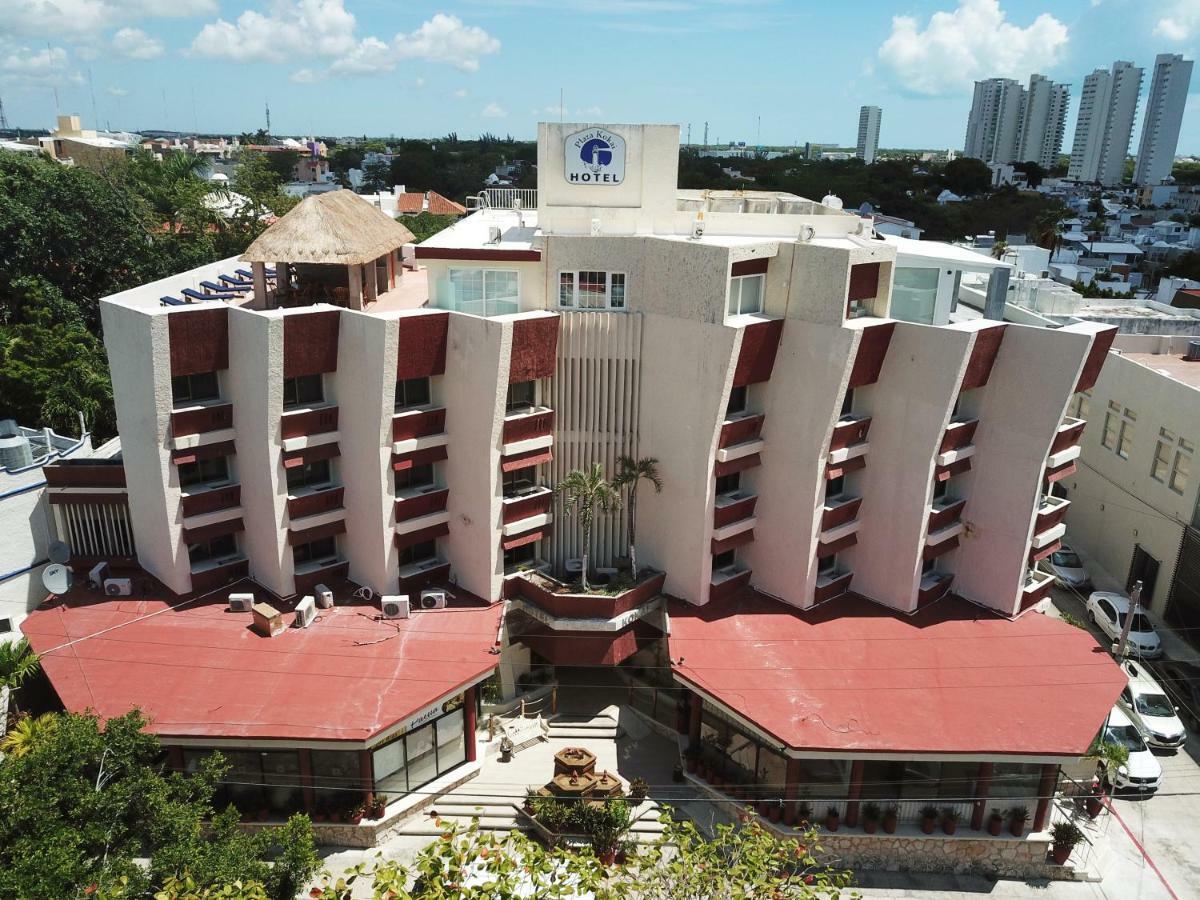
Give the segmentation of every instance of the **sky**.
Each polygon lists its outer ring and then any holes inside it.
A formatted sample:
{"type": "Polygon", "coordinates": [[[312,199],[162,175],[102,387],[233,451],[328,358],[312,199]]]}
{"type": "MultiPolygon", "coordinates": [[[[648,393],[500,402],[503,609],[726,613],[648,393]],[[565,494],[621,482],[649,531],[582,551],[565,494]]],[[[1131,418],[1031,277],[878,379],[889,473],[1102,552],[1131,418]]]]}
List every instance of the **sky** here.
{"type": "MultiPolygon", "coordinates": [[[[1068,152],[1083,76],[1120,58],[1144,66],[1143,103],[1157,53],[1176,52],[1193,59],[1200,46],[1200,0],[892,0],[280,0],[0,0],[0,94],[10,127],[52,127],[56,111],[81,115],[85,127],[237,133],[263,127],[269,101],[273,134],[440,136],[453,131],[465,138],[485,132],[533,139],[538,120],[677,123],[698,144],[708,123],[709,140],[788,145],[809,141],[854,145],[860,104],[882,106],[881,147],[962,148],[973,80],[1001,75],[1026,81],[1034,71],[1071,85],[1071,107],[1064,147],[1068,152]]],[[[1178,152],[1200,154],[1200,70],[1192,81],[1178,152]]],[[[1136,151],[1141,109],[1130,152],[1136,151]]]]}

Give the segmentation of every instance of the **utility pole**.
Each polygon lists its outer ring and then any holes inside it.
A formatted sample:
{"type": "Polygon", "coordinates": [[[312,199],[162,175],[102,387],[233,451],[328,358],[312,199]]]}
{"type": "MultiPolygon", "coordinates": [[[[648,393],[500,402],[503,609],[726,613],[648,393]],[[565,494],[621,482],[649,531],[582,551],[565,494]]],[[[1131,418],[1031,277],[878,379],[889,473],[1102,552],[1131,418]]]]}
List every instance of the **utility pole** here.
{"type": "Polygon", "coordinates": [[[709,144],[709,123],[705,120],[704,127],[704,148],[707,149],[709,144]]]}
{"type": "Polygon", "coordinates": [[[1143,586],[1142,581],[1138,580],[1134,585],[1131,594],[1129,606],[1123,625],[1121,634],[1115,654],[1118,661],[1122,661],[1126,654],[1132,623],[1140,602],[1140,598],[1143,586]]]}

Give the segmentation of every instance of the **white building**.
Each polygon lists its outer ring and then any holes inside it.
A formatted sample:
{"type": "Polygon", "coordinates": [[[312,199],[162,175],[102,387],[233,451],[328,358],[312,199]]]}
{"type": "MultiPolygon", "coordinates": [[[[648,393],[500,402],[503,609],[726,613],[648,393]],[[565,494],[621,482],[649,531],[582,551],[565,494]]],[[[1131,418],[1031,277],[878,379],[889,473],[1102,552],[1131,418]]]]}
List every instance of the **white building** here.
{"type": "Polygon", "coordinates": [[[1033,74],[1030,79],[1028,88],[1023,91],[1021,125],[1014,160],[1034,162],[1047,170],[1054,165],[1061,150],[1065,130],[1066,116],[1069,103],[1069,87],[1065,84],[1058,84],[1039,74],[1033,74]]]}
{"type": "Polygon", "coordinates": [[[1085,78],[1072,149],[1068,177],[1076,181],[1097,182],[1103,185],[1117,185],[1122,182],[1136,111],[1143,70],[1126,61],[1116,61],[1109,72],[1099,68],[1085,78]]]}
{"type": "Polygon", "coordinates": [[[1023,91],[1018,82],[1012,79],[993,78],[976,82],[968,123],[964,151],[965,156],[979,159],[989,163],[996,162],[1007,163],[1013,161],[1020,133],[1023,91]]]}
{"type": "Polygon", "coordinates": [[[1172,168],[1194,63],[1177,54],[1160,54],[1156,57],[1153,77],[1147,101],[1143,127],[1133,181],[1140,185],[1157,185],[1170,175],[1172,168]]]}
{"type": "Polygon", "coordinates": [[[874,162],[878,149],[881,118],[881,108],[877,106],[862,106],[860,110],[856,155],[869,165],[874,162]]]}

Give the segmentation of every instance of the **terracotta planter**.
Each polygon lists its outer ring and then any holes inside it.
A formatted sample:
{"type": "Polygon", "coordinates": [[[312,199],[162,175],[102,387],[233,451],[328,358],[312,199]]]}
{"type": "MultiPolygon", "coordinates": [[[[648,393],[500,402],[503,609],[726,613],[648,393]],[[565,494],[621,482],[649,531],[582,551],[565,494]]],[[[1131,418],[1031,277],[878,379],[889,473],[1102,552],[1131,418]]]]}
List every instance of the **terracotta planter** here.
{"type": "Polygon", "coordinates": [[[324,823],[327,819],[327,814],[323,812],[317,812],[313,814],[312,819],[314,823],[324,823]]]}
{"type": "Polygon", "coordinates": [[[617,855],[617,851],[614,849],[601,852],[602,853],[597,854],[601,863],[607,866],[611,866],[615,863],[617,855]]]}
{"type": "Polygon", "coordinates": [[[356,813],[349,816],[348,819],[349,824],[356,825],[360,825],[363,819],[363,815],[359,813],[356,813]]]}
{"type": "Polygon", "coordinates": [[[994,836],[999,836],[1001,833],[1003,825],[1003,819],[999,817],[990,817],[987,824],[987,828],[989,833],[994,836]]]}
{"type": "Polygon", "coordinates": [[[1010,822],[1009,831],[1011,835],[1018,838],[1023,836],[1025,829],[1025,820],[1015,820],[1010,822]]]}
{"type": "Polygon", "coordinates": [[[768,818],[772,823],[777,823],[781,820],[782,814],[782,810],[778,804],[771,804],[768,810],[768,818]]]}
{"type": "Polygon", "coordinates": [[[796,822],[796,811],[792,804],[789,804],[784,808],[783,819],[784,824],[790,827],[794,826],[796,822]]]}
{"type": "Polygon", "coordinates": [[[1104,809],[1103,795],[1090,795],[1086,801],[1086,810],[1089,818],[1094,820],[1104,809]]]}
{"type": "Polygon", "coordinates": [[[827,816],[825,820],[825,826],[828,831],[833,832],[837,832],[840,821],[840,816],[827,816]]]}
{"type": "Polygon", "coordinates": [[[1059,865],[1064,865],[1069,859],[1073,846],[1061,845],[1056,843],[1052,845],[1051,853],[1051,857],[1054,862],[1059,865]]]}
{"type": "Polygon", "coordinates": [[[883,818],[882,822],[885,833],[894,834],[898,824],[898,819],[896,815],[888,815],[883,818]]]}
{"type": "Polygon", "coordinates": [[[864,832],[868,834],[875,834],[878,829],[878,820],[870,819],[872,820],[863,820],[863,826],[864,832]]]}
{"type": "Polygon", "coordinates": [[[943,819],[942,824],[943,832],[948,835],[952,835],[956,833],[958,823],[956,820],[948,819],[943,819]]]}
{"type": "Polygon", "coordinates": [[[936,818],[932,817],[926,817],[921,819],[921,829],[924,834],[932,834],[934,830],[936,822],[936,818]]]}

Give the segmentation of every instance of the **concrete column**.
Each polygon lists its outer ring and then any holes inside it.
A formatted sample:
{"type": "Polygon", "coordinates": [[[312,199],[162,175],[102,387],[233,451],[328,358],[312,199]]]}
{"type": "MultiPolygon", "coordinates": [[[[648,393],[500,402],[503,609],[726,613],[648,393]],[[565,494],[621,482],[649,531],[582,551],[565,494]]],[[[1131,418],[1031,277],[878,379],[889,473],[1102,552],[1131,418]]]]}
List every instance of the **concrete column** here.
{"type": "Polygon", "coordinates": [[[362,787],[363,801],[367,802],[373,793],[374,781],[372,752],[367,749],[360,749],[359,754],[360,778],[362,787]]]}
{"type": "Polygon", "coordinates": [[[994,764],[985,761],[980,766],[977,782],[970,826],[973,830],[978,831],[982,829],[984,821],[984,816],[990,794],[990,785],[994,769],[994,764]]]}
{"type": "Polygon", "coordinates": [[[377,296],[377,285],[376,264],[375,260],[371,260],[362,266],[363,280],[363,303],[364,307],[375,300],[377,296]]]}
{"type": "Polygon", "coordinates": [[[801,761],[796,758],[788,757],[786,761],[784,795],[787,805],[785,809],[791,813],[793,822],[798,815],[799,805],[797,801],[802,775],[801,761]]]}
{"type": "Polygon", "coordinates": [[[362,267],[358,265],[348,266],[348,304],[350,309],[359,310],[363,310],[363,298],[362,267]]]}
{"type": "Polygon", "coordinates": [[[689,695],[690,712],[688,728],[689,749],[698,750],[700,746],[702,699],[696,692],[689,695]]]}
{"type": "Polygon", "coordinates": [[[397,251],[390,251],[387,255],[388,282],[389,290],[394,289],[396,285],[398,264],[396,255],[397,251]]]}
{"type": "Polygon", "coordinates": [[[311,750],[307,748],[302,748],[298,750],[299,756],[299,773],[301,785],[303,802],[306,811],[310,813],[314,812],[316,808],[315,790],[313,778],[311,750]]]}
{"type": "Polygon", "coordinates": [[[477,757],[476,738],[477,716],[477,704],[478,686],[473,686],[466,689],[464,697],[464,732],[466,752],[465,758],[467,762],[475,762],[477,757]]]}
{"type": "Polygon", "coordinates": [[[860,801],[865,763],[863,760],[855,760],[852,764],[847,805],[844,819],[847,827],[856,827],[858,823],[860,801]]]}
{"type": "Polygon", "coordinates": [[[290,294],[290,289],[291,267],[289,263],[279,262],[276,267],[276,294],[278,296],[290,294]]]}
{"type": "Polygon", "coordinates": [[[1047,825],[1051,803],[1058,784],[1059,772],[1059,766],[1055,764],[1043,764],[1038,792],[1038,799],[1031,830],[1035,832],[1043,831],[1047,825]]]}
{"type": "Polygon", "coordinates": [[[1003,267],[996,267],[991,272],[987,289],[983,318],[1000,321],[1004,321],[1004,312],[1010,278],[1010,270],[1003,267]]]}
{"type": "Polygon", "coordinates": [[[271,305],[268,301],[265,267],[265,263],[255,262],[251,264],[254,298],[253,309],[268,309],[271,305]]]}

